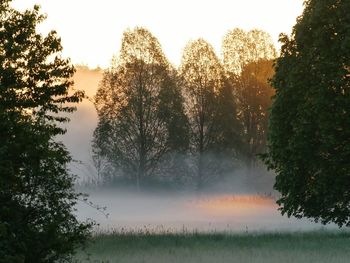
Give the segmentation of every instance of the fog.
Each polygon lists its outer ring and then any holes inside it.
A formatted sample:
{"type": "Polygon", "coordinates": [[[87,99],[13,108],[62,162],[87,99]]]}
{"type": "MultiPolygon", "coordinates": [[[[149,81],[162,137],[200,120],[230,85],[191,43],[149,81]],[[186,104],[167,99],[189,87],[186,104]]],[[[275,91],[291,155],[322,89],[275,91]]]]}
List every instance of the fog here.
{"type": "Polygon", "coordinates": [[[226,232],[224,233],[248,232],[303,231],[318,230],[322,228],[332,229],[337,227],[333,225],[324,226],[311,222],[306,219],[302,219],[288,218],[281,215],[273,198],[250,194],[215,193],[198,195],[189,193],[142,193],[115,191],[103,191],[101,192],[90,192],[90,199],[96,204],[108,207],[106,211],[109,215],[107,217],[102,213],[82,203],[78,204],[78,215],[80,219],[89,218],[95,219],[100,225],[97,229],[105,231],[115,231],[119,232],[126,231],[147,231],[155,233],[172,232],[192,232],[196,231],[201,232],[226,232]]]}
{"type": "MultiPolygon", "coordinates": [[[[323,226],[304,219],[300,220],[281,216],[274,199],[278,193],[272,191],[273,175],[261,169],[252,173],[249,179],[243,169],[236,169],[233,173],[228,175],[226,179],[215,185],[206,193],[199,195],[189,190],[181,191],[157,191],[156,193],[152,190],[142,193],[135,191],[126,191],[120,187],[114,190],[94,190],[82,189],[84,193],[88,191],[90,195],[89,199],[96,205],[106,206],[108,216],[83,202],[79,202],[77,206],[77,214],[80,219],[93,218],[99,225],[99,230],[134,231],[148,231],[160,233],[165,231],[178,232],[188,231],[213,232],[295,231],[303,231],[319,229],[323,226]]],[[[68,148],[76,162],[72,163],[70,168],[72,172],[78,175],[80,181],[85,181],[94,176],[91,154],[91,143],[93,132],[97,124],[97,114],[93,104],[88,98],[78,105],[78,110],[70,116],[71,122],[66,125],[67,133],[59,138],[68,148]]],[[[73,80],[75,84],[74,88],[84,90],[89,98],[93,97],[96,92],[99,82],[102,78],[102,70],[92,70],[79,66],[73,80]]],[[[330,225],[325,228],[335,228],[336,226],[330,225]]]]}
{"type": "Polygon", "coordinates": [[[79,176],[79,180],[85,180],[93,175],[91,149],[91,143],[94,129],[97,125],[97,114],[92,99],[96,92],[98,87],[98,85],[102,78],[103,71],[99,69],[92,70],[86,67],[78,66],[73,79],[74,81],[74,90],[84,90],[88,98],[85,99],[77,105],[77,111],[69,115],[71,121],[64,126],[67,130],[66,134],[58,137],[58,140],[62,141],[70,152],[73,158],[77,162],[73,162],[70,166],[71,172],[79,176]]]}

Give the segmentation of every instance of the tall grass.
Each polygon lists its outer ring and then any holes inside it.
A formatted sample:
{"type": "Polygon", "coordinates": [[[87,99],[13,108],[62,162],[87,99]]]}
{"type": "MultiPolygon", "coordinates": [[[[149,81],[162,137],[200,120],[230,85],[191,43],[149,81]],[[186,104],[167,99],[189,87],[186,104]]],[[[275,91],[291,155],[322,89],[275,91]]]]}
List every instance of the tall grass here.
{"type": "Polygon", "coordinates": [[[99,233],[93,237],[85,251],[78,251],[75,258],[77,262],[113,263],[118,262],[132,263],[141,262],[159,263],[164,262],[170,263],[174,262],[205,263],[213,262],[217,263],[224,262],[244,262],[261,263],[265,262],[276,263],[306,262],[310,263],[337,262],[350,262],[350,233],[346,231],[325,231],[290,233],[244,233],[238,234],[216,233],[200,233],[192,232],[174,233],[170,232],[156,233],[149,231],[114,231],[107,233],[99,233]]]}

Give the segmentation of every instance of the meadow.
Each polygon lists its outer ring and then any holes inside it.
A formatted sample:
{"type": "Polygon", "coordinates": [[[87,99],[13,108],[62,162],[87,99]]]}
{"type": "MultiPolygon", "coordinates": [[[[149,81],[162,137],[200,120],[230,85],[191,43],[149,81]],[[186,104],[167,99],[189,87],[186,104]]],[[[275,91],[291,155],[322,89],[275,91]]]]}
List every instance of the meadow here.
{"type": "Polygon", "coordinates": [[[214,262],[219,263],[223,262],[278,263],[306,262],[311,263],[350,262],[350,234],[348,231],[320,230],[316,231],[302,232],[274,232],[266,233],[262,232],[222,233],[204,233],[190,232],[174,233],[166,232],[160,233],[148,232],[147,230],[118,232],[97,233],[90,241],[85,250],[79,250],[75,256],[75,263],[93,262],[98,263],[142,263],[158,263],[162,262],[173,263],[177,262],[204,263],[214,262]]]}

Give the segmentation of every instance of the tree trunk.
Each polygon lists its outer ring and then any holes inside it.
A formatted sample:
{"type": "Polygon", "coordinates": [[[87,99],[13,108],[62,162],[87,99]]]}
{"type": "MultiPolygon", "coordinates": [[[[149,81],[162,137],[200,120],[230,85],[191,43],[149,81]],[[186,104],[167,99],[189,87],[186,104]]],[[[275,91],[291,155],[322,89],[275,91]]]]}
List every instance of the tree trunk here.
{"type": "Polygon", "coordinates": [[[139,171],[136,177],[136,188],[137,192],[140,192],[140,173],[139,171]]]}
{"type": "Polygon", "coordinates": [[[139,158],[139,168],[138,175],[137,190],[140,191],[140,185],[145,176],[145,159],[146,161],[145,155],[144,144],[142,141],[141,146],[141,148],[139,158]]]}
{"type": "Polygon", "coordinates": [[[201,114],[200,123],[200,129],[199,148],[199,152],[198,167],[197,180],[197,184],[196,188],[197,192],[201,191],[201,190],[203,186],[203,161],[204,143],[204,118],[203,114],[201,114]]]}
{"type": "Polygon", "coordinates": [[[202,190],[203,186],[203,154],[200,150],[199,156],[198,165],[197,182],[196,191],[199,192],[202,190]]]}

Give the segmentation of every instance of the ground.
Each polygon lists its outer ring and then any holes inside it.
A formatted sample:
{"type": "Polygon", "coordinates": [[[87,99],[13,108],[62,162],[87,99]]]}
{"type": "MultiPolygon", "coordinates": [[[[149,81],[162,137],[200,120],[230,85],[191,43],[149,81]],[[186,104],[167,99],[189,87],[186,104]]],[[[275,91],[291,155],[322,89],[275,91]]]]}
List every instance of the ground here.
{"type": "Polygon", "coordinates": [[[78,251],[75,257],[76,262],[112,263],[117,262],[124,263],[156,263],[164,262],[171,263],[175,262],[204,263],[214,262],[218,263],[225,262],[274,263],[281,262],[286,263],[299,262],[316,263],[350,262],[350,231],[320,231],[311,232],[277,233],[244,233],[236,234],[214,233],[183,233],[175,234],[171,233],[151,234],[144,232],[137,232],[97,234],[91,241],[85,251],[78,251]]]}

